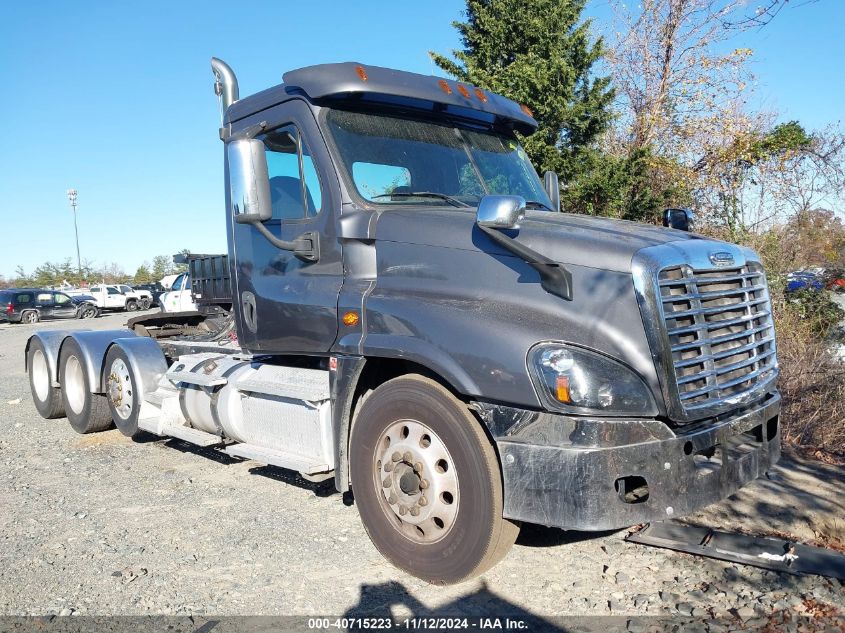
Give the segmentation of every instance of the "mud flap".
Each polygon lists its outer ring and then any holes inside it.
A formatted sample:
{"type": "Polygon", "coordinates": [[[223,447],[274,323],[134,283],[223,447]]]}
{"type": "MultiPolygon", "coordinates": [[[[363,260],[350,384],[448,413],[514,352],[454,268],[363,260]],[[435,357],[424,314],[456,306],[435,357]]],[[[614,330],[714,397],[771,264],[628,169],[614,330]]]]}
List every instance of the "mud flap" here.
{"type": "Polygon", "coordinates": [[[723,532],[701,527],[690,526],[669,522],[649,523],[643,530],[627,535],[626,541],[668,549],[797,575],[819,575],[845,580],[845,555],[827,549],[794,543],[786,540],[723,532]]]}

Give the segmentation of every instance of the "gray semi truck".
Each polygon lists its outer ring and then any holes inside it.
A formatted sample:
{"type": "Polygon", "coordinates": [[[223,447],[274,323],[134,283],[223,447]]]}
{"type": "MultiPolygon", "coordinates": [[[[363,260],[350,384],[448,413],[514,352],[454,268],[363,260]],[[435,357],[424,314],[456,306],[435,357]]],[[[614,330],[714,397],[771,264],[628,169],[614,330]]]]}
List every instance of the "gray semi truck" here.
{"type": "MultiPolygon", "coordinates": [[[[35,333],[27,344],[26,359],[33,399],[44,418],[65,417],[80,434],[116,427],[129,437],[145,432],[213,448],[230,455],[296,471],[311,480],[331,480],[344,495],[351,492],[373,545],[393,564],[432,583],[454,583],[482,573],[507,553],[524,522],[577,530],[605,530],[680,516],[727,496],[768,469],[780,456],[778,373],[772,315],[764,271],[755,252],[674,229],[559,212],[557,177],[539,178],[517,139],[538,127],[527,107],[465,83],[354,63],[318,65],[284,73],[282,84],[241,99],[233,70],[214,58],[215,89],[222,105],[228,256],[216,274],[226,291],[209,292],[200,313],[133,319],[130,330],[35,333]]],[[[670,225],[686,215],[672,211],[670,225]]]]}

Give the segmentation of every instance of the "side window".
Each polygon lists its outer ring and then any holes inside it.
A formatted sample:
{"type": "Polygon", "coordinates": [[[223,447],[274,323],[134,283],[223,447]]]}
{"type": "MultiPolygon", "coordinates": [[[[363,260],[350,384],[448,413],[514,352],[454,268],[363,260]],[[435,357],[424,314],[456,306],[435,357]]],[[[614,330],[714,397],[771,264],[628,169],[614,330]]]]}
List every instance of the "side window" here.
{"type": "Polygon", "coordinates": [[[59,305],[64,305],[70,302],[71,300],[69,296],[62,293],[55,293],[55,303],[59,305]]]}
{"type": "Polygon", "coordinates": [[[130,287],[125,285],[122,285],[118,288],[125,294],[131,292],[131,288],[130,287]]]}
{"type": "Polygon", "coordinates": [[[272,218],[278,220],[299,220],[317,215],[321,209],[322,199],[318,176],[308,147],[294,126],[289,125],[276,129],[262,137],[265,147],[272,205],[272,218]]]}
{"type": "Polygon", "coordinates": [[[177,291],[182,290],[182,286],[186,276],[183,272],[175,279],[171,287],[171,291],[177,291]]]}
{"type": "Polygon", "coordinates": [[[114,287],[107,287],[107,293],[110,295],[120,295],[121,293],[119,289],[114,287]]]}
{"type": "Polygon", "coordinates": [[[42,305],[47,305],[52,304],[53,300],[51,293],[39,293],[36,297],[37,304],[42,305]]]}
{"type": "Polygon", "coordinates": [[[101,288],[98,286],[94,286],[89,289],[89,291],[92,293],[99,293],[101,292],[101,288]]]}
{"type": "Polygon", "coordinates": [[[32,295],[28,294],[18,294],[16,298],[15,303],[20,304],[29,304],[32,300],[32,295]]]}

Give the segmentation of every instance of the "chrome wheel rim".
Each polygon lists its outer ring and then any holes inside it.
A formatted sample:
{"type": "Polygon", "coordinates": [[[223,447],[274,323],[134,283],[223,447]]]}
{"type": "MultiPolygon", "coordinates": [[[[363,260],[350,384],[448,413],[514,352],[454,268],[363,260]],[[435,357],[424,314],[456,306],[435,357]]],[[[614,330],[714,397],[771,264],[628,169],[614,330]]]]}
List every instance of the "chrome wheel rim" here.
{"type": "Polygon", "coordinates": [[[38,399],[43,402],[47,399],[49,392],[50,384],[50,380],[47,362],[42,350],[38,349],[33,353],[31,372],[33,388],[38,399]]]}
{"type": "Polygon", "coordinates": [[[395,527],[412,541],[419,543],[433,543],[445,537],[454,526],[460,500],[457,469],[445,444],[428,426],[416,420],[402,420],[394,423],[381,434],[374,455],[374,482],[384,509],[394,520],[395,527]]]}
{"type": "Polygon", "coordinates": [[[132,412],[133,406],[133,394],[134,388],[129,370],[123,359],[117,358],[112,363],[108,379],[108,393],[110,401],[115,411],[121,419],[125,420],[129,418],[132,412]]]}
{"type": "Polygon", "coordinates": [[[36,319],[36,316],[34,312],[27,312],[25,316],[25,322],[28,323],[34,323],[36,319]]]}
{"type": "Polygon", "coordinates": [[[65,367],[64,384],[63,386],[69,406],[74,413],[79,414],[83,411],[85,400],[85,383],[82,366],[78,359],[75,355],[70,355],[67,360],[65,367]]]}

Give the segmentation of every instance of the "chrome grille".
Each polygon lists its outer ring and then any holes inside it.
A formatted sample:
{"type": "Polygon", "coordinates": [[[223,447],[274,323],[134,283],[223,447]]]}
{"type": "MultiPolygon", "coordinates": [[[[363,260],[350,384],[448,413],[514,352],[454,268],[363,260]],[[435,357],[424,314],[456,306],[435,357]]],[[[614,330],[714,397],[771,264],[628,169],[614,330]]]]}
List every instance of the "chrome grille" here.
{"type": "Polygon", "coordinates": [[[658,291],[657,301],[666,329],[671,355],[672,369],[681,406],[688,415],[723,404],[735,402],[775,376],[777,369],[774,333],[770,302],[763,269],[758,262],[750,262],[740,267],[700,270],[684,265],[666,267],[658,273],[658,291]]]}

